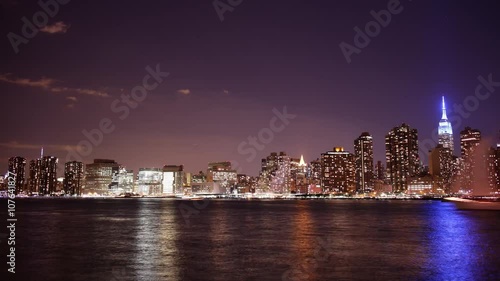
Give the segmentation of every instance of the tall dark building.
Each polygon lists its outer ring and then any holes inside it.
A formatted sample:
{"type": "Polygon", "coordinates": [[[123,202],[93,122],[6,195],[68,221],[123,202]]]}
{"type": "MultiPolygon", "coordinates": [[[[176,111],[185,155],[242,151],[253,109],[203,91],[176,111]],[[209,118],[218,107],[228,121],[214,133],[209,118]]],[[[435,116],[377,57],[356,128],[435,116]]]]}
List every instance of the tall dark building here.
{"type": "Polygon", "coordinates": [[[354,142],[355,171],[356,177],[356,187],[358,192],[364,192],[372,189],[373,185],[373,173],[374,169],[373,162],[373,139],[371,135],[367,132],[363,132],[354,142]]]}
{"type": "Polygon", "coordinates": [[[386,178],[386,170],[384,164],[383,165],[382,161],[377,161],[377,163],[375,169],[375,178],[378,180],[382,180],[383,182],[386,178]]]}
{"type": "Polygon", "coordinates": [[[51,156],[43,156],[43,149],[41,158],[34,160],[30,161],[30,180],[29,178],[30,186],[30,192],[33,194],[37,194],[41,196],[46,195],[50,195],[56,192],[57,184],[57,172],[58,158],[51,156]]]}
{"type": "Polygon", "coordinates": [[[17,194],[21,193],[24,190],[25,180],[26,159],[22,157],[11,157],[8,162],[8,171],[13,174],[16,174],[15,189],[17,194]]]}
{"type": "Polygon", "coordinates": [[[476,167],[478,156],[476,152],[477,148],[481,141],[481,133],[479,130],[466,127],[460,134],[461,153],[462,161],[462,169],[461,173],[462,177],[461,186],[463,190],[467,191],[471,191],[473,188],[474,175],[474,171],[476,167]]]}
{"type": "Polygon", "coordinates": [[[336,147],[331,151],[321,154],[321,163],[322,169],[321,186],[324,193],[337,192],[345,193],[348,192],[353,192],[355,189],[355,178],[354,155],[346,151],[341,147],[336,147]]]}
{"type": "Polygon", "coordinates": [[[451,151],[449,147],[445,147],[441,144],[438,144],[434,149],[430,151],[429,164],[429,173],[433,176],[434,180],[439,188],[443,189],[448,194],[452,192],[451,187],[452,189],[453,170],[455,161],[451,151]]]}
{"type": "Polygon", "coordinates": [[[403,123],[401,126],[393,128],[386,136],[385,142],[386,148],[386,153],[387,173],[394,192],[405,192],[407,189],[407,182],[409,178],[418,174],[421,169],[421,165],[418,153],[418,133],[416,129],[412,129],[409,125],[403,123]]]}
{"type": "Polygon", "coordinates": [[[64,178],[63,186],[65,194],[72,195],[81,195],[81,190],[84,182],[84,178],[83,163],[81,162],[74,161],[65,163],[64,178]]]}

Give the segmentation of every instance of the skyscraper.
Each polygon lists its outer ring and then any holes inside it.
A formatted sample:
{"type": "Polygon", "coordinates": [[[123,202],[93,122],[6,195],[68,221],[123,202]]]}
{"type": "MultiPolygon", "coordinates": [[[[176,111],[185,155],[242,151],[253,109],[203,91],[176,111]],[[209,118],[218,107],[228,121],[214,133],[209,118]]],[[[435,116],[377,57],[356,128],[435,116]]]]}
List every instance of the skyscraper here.
{"type": "Polygon", "coordinates": [[[377,161],[377,163],[375,169],[375,178],[378,180],[382,180],[383,182],[386,178],[386,170],[384,164],[383,165],[382,161],[377,161]]]}
{"type": "Polygon", "coordinates": [[[260,176],[262,182],[269,187],[271,192],[278,193],[278,194],[289,193],[291,190],[291,165],[292,159],[284,152],[277,153],[273,152],[269,156],[262,160],[262,164],[260,176]]]}
{"type": "Polygon", "coordinates": [[[462,172],[461,170],[462,179],[461,186],[463,190],[467,191],[471,191],[473,187],[474,176],[474,172],[477,160],[476,150],[479,145],[481,141],[481,131],[467,127],[462,131],[460,133],[461,154],[462,160],[462,172]]]}
{"type": "Polygon", "coordinates": [[[57,182],[57,170],[58,158],[51,156],[43,156],[43,148],[41,158],[34,160],[30,161],[30,180],[29,178],[30,186],[30,192],[33,194],[37,194],[41,196],[46,195],[50,195],[56,192],[57,182]]]}
{"type": "Polygon", "coordinates": [[[499,142],[496,146],[495,153],[495,157],[494,161],[495,165],[494,166],[495,174],[496,186],[497,192],[500,192],[500,140],[499,142]]]}
{"type": "Polygon", "coordinates": [[[354,142],[355,167],[356,175],[356,185],[357,191],[363,193],[367,191],[373,187],[373,168],[374,170],[373,161],[373,139],[371,135],[367,132],[363,132],[354,142]]]}
{"type": "Polygon", "coordinates": [[[81,192],[84,181],[84,177],[83,164],[82,162],[73,161],[65,163],[64,178],[63,186],[65,194],[70,195],[81,195],[81,192]]]}
{"type": "Polygon", "coordinates": [[[353,192],[355,189],[355,178],[354,155],[346,151],[341,147],[336,147],[331,151],[321,154],[321,162],[322,170],[321,185],[324,193],[337,192],[345,193],[348,192],[353,192]]]}
{"type": "Polygon", "coordinates": [[[429,163],[429,167],[430,173],[433,177],[438,187],[444,190],[448,194],[453,191],[451,189],[452,184],[453,170],[455,160],[449,148],[445,148],[442,144],[438,144],[435,148],[430,151],[429,163]]]}
{"type": "Polygon", "coordinates": [[[453,155],[454,151],[454,147],[453,132],[451,122],[448,120],[447,115],[445,101],[444,95],[442,98],[442,117],[440,121],[439,120],[438,135],[438,143],[444,147],[442,148],[448,148],[451,152],[453,155]]]}
{"type": "Polygon", "coordinates": [[[385,140],[386,150],[387,173],[394,192],[405,192],[407,189],[407,182],[409,178],[417,174],[420,170],[420,161],[418,151],[418,133],[416,129],[413,129],[408,125],[404,123],[401,126],[393,128],[386,136],[385,140]]]}
{"type": "Polygon", "coordinates": [[[8,162],[8,171],[11,173],[16,175],[15,187],[16,193],[17,194],[19,194],[24,190],[25,178],[26,159],[18,156],[19,157],[11,157],[8,162]]]}

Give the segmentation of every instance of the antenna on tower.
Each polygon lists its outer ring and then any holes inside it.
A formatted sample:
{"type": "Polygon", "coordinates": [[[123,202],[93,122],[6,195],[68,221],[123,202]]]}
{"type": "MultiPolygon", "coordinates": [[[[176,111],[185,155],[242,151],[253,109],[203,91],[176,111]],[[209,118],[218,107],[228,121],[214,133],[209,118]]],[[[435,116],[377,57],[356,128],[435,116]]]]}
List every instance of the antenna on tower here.
{"type": "Polygon", "coordinates": [[[447,119],[446,108],[445,102],[445,98],[446,97],[442,96],[442,119],[447,119]]]}
{"type": "Polygon", "coordinates": [[[41,160],[43,157],[43,150],[44,150],[42,146],[41,151],[41,160]]]}

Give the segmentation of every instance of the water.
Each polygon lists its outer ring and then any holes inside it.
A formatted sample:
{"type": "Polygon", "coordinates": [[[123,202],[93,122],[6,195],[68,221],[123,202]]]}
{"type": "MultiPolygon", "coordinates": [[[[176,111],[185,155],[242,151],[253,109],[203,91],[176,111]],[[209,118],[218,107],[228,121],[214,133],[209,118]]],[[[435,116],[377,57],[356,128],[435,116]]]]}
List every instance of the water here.
{"type": "MultiPolygon", "coordinates": [[[[16,231],[16,279],[0,279],[5,280],[99,280],[114,281],[139,280],[400,280],[500,280],[500,213],[493,211],[460,211],[451,203],[435,201],[349,201],[345,200],[309,201],[190,201],[151,199],[18,199],[16,208],[18,219],[16,231]]],[[[2,241],[2,257],[6,250],[6,242],[2,241]]],[[[7,276],[4,262],[2,276],[7,276]]]]}

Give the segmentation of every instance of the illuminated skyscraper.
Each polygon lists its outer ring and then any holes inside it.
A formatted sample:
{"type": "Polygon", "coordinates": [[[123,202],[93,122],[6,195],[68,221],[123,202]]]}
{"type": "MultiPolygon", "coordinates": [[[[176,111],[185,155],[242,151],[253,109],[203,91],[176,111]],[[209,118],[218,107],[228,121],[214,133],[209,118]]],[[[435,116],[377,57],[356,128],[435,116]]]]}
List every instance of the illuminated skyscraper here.
{"type": "Polygon", "coordinates": [[[500,141],[496,146],[495,152],[494,163],[494,173],[495,177],[496,185],[497,192],[500,192],[500,141]]]}
{"type": "Polygon", "coordinates": [[[420,172],[421,166],[418,151],[418,133],[416,129],[411,129],[409,125],[403,123],[401,126],[393,128],[386,136],[386,152],[387,174],[395,192],[405,192],[407,189],[407,182],[409,178],[416,175],[420,172]]]}
{"type": "Polygon", "coordinates": [[[373,161],[373,139],[371,135],[367,132],[363,132],[354,142],[355,167],[356,173],[356,185],[357,191],[363,193],[367,191],[373,187],[373,168],[374,170],[373,161]]]}
{"type": "Polygon", "coordinates": [[[322,176],[321,181],[321,185],[324,193],[337,192],[345,193],[348,192],[353,192],[355,189],[355,178],[354,155],[346,151],[341,147],[336,147],[331,151],[321,154],[322,176]]]}
{"type": "Polygon", "coordinates": [[[474,176],[474,172],[478,156],[476,154],[476,150],[479,145],[481,141],[481,133],[479,130],[466,127],[460,134],[461,153],[462,161],[462,169],[461,173],[462,177],[462,181],[461,186],[463,190],[468,191],[472,190],[473,186],[474,176]]]}
{"type": "Polygon", "coordinates": [[[261,182],[267,185],[271,192],[282,194],[291,192],[291,165],[292,159],[284,152],[277,153],[273,152],[269,156],[262,160],[261,165],[262,163],[260,175],[261,182]]]}
{"type": "Polygon", "coordinates": [[[451,152],[453,155],[454,151],[454,144],[452,126],[450,121],[448,120],[447,115],[445,101],[444,95],[442,98],[442,117],[440,121],[439,120],[438,135],[438,143],[444,147],[442,148],[448,148],[451,152]]]}
{"type": "Polygon", "coordinates": [[[26,159],[22,157],[11,157],[8,162],[8,171],[11,173],[16,175],[15,187],[16,193],[17,194],[21,193],[24,190],[25,178],[26,159]]]}
{"type": "Polygon", "coordinates": [[[84,181],[83,163],[81,162],[74,161],[65,163],[64,178],[63,186],[65,194],[72,195],[81,195],[81,192],[84,181]]]}
{"type": "Polygon", "coordinates": [[[30,192],[33,194],[37,194],[41,196],[46,195],[50,195],[56,192],[57,182],[57,170],[58,158],[51,156],[43,156],[43,149],[41,158],[34,160],[30,161],[30,180],[29,178],[30,192]]]}

